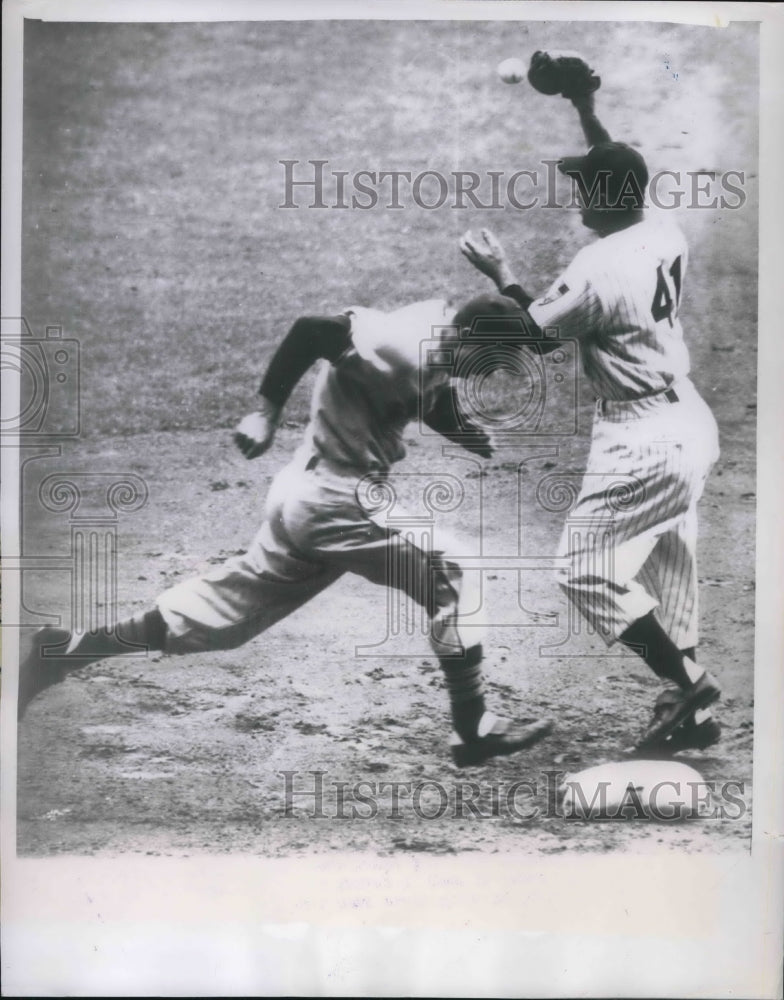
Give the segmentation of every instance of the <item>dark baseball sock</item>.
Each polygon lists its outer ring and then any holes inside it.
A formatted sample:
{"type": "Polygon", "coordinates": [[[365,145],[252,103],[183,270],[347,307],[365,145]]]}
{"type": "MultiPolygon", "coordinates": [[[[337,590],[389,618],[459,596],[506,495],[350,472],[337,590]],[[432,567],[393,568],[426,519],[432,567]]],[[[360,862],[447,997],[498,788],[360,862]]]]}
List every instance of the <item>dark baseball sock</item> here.
{"type": "MultiPolygon", "coordinates": [[[[693,717],[695,724],[700,725],[713,718],[713,713],[710,708],[703,708],[695,713],[693,717]]],[[[695,645],[691,647],[683,648],[681,651],[684,656],[689,658],[695,665],[697,661],[697,649],[695,645]]]]}
{"type": "Polygon", "coordinates": [[[109,657],[129,654],[134,652],[162,650],[165,644],[167,628],[165,622],[158,609],[155,608],[140,615],[135,616],[117,623],[111,632],[85,633],[77,637],[73,635],[67,650],[67,656],[75,661],[75,666],[80,666],[109,657]]]}
{"type": "Polygon", "coordinates": [[[462,656],[454,657],[438,657],[445,679],[449,698],[454,729],[462,740],[471,740],[476,738],[478,725],[485,711],[484,688],[481,665],[483,654],[482,645],[478,644],[466,650],[462,656]]]}
{"type": "Polygon", "coordinates": [[[637,652],[658,676],[673,681],[683,689],[689,689],[694,685],[684,664],[684,654],[673,642],[655,617],[653,611],[632,623],[618,638],[623,644],[637,652]]]}

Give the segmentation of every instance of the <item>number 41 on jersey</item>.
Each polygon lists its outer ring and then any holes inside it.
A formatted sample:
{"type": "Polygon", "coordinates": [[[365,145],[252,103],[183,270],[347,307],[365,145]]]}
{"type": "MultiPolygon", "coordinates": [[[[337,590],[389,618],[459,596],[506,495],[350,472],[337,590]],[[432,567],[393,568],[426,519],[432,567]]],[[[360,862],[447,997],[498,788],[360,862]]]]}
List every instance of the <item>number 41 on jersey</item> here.
{"type": "Polygon", "coordinates": [[[673,321],[677,316],[680,301],[681,287],[681,256],[679,255],[673,262],[666,276],[663,270],[663,265],[659,264],[657,268],[657,282],[650,312],[657,323],[666,318],[672,327],[673,321]]]}

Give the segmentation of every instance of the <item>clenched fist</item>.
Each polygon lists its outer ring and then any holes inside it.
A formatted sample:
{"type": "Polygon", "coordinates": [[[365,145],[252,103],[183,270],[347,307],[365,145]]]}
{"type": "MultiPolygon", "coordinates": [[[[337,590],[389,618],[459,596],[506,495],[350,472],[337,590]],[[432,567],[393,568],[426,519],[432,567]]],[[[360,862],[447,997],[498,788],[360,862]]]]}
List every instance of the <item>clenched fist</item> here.
{"type": "Polygon", "coordinates": [[[234,434],[234,442],[247,459],[253,459],[265,453],[271,445],[279,423],[280,411],[275,405],[265,400],[261,409],[244,417],[237,427],[234,434]]]}

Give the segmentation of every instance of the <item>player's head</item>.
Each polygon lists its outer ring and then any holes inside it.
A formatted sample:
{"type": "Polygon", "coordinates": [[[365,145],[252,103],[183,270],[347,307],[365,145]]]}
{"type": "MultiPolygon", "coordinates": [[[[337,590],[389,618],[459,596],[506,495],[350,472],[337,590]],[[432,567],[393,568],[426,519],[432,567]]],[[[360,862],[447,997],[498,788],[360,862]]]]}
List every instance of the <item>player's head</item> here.
{"type": "Polygon", "coordinates": [[[462,305],[453,316],[452,324],[459,327],[461,331],[472,332],[485,328],[490,332],[499,333],[519,331],[523,312],[519,304],[514,300],[502,295],[483,294],[472,299],[462,305]]]}
{"type": "Polygon", "coordinates": [[[519,356],[519,344],[532,320],[516,301],[503,295],[483,294],[468,301],[459,307],[451,323],[459,328],[459,342],[450,352],[452,374],[461,378],[485,376],[499,369],[509,369],[509,357],[511,351],[516,361],[519,356]]]}
{"type": "Polygon", "coordinates": [[[579,157],[566,157],[559,162],[560,171],[575,180],[583,224],[601,234],[606,234],[625,227],[638,218],[644,206],[645,191],[649,180],[647,165],[639,152],[626,144],[618,142],[607,142],[595,145],[586,155],[579,157]]]}

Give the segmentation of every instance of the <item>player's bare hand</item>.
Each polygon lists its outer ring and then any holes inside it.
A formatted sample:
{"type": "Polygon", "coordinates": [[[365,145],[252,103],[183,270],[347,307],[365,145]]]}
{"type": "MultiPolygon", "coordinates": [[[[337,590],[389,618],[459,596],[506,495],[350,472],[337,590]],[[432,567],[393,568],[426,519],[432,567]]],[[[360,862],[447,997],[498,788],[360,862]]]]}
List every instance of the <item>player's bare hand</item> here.
{"type": "Polygon", "coordinates": [[[234,442],[247,459],[252,459],[258,457],[266,452],[272,444],[278,423],[277,411],[272,410],[266,411],[258,411],[245,416],[235,430],[234,442]]]}
{"type": "Polygon", "coordinates": [[[464,234],[459,243],[460,249],[464,256],[480,271],[488,276],[497,286],[499,290],[513,283],[515,279],[507,260],[503,246],[493,233],[487,229],[482,229],[478,235],[473,234],[470,230],[464,234]]]}

